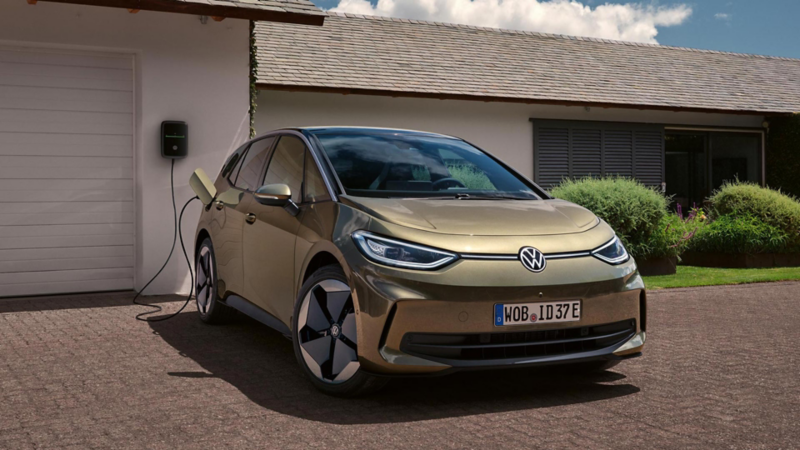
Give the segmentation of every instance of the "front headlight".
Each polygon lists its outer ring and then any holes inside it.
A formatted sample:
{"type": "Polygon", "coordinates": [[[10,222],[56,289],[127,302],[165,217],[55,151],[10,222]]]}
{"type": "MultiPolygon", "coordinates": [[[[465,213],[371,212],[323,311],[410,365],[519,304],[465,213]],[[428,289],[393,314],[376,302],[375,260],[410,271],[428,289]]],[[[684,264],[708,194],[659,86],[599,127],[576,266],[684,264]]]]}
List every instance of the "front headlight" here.
{"type": "Polygon", "coordinates": [[[369,259],[375,262],[391,266],[413,269],[426,270],[435,269],[450,263],[457,259],[457,254],[418,245],[381,237],[365,231],[355,231],[352,236],[359,249],[369,259]]]}
{"type": "Polygon", "coordinates": [[[619,265],[629,260],[629,255],[618,237],[615,236],[612,240],[600,247],[592,251],[592,255],[612,265],[619,265]]]}

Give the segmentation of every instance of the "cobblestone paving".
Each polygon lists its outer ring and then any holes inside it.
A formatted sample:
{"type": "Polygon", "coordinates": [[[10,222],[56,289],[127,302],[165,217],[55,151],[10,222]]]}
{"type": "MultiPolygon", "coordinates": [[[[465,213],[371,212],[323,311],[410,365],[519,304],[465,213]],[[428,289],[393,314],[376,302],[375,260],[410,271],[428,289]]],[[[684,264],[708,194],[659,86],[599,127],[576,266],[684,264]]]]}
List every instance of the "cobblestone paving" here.
{"type": "MultiPolygon", "coordinates": [[[[201,323],[193,310],[163,323],[149,324],[132,320],[143,308],[129,305],[129,293],[0,300],[0,449],[60,447],[85,448],[410,448],[433,449],[464,448],[800,448],[800,283],[767,284],[659,291],[650,293],[648,342],[645,355],[598,375],[570,376],[548,370],[469,373],[449,377],[395,381],[386,391],[366,399],[342,400],[319,395],[301,376],[288,340],[245,317],[230,325],[210,327],[201,323]]],[[[176,297],[157,298],[169,312],[180,307],[176,297]]]]}

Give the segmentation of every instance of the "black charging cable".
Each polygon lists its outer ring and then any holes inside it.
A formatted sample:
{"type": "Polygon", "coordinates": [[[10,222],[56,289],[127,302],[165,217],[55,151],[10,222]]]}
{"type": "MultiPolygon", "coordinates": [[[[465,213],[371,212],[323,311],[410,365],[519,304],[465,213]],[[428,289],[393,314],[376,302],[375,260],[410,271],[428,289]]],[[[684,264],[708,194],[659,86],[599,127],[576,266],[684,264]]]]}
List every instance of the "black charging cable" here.
{"type": "Polygon", "coordinates": [[[181,227],[182,219],[186,207],[193,201],[199,199],[196,195],[185,203],[178,217],[175,200],[174,177],[174,165],[175,161],[173,158],[172,162],[170,179],[172,199],[174,226],[174,233],[172,246],[169,254],[165,262],[159,270],[133,298],[133,304],[154,308],[150,311],[141,313],[136,316],[137,320],[148,322],[156,322],[170,319],[178,315],[184,310],[191,300],[194,292],[194,276],[191,265],[183,240],[181,227]],[[141,302],[136,301],[144,291],[162,272],[169,262],[174,252],[176,241],[180,238],[181,247],[190,273],[191,281],[190,291],[185,302],[181,308],[176,312],[167,316],[155,318],[145,317],[162,311],[162,307],[158,305],[141,302]]]}

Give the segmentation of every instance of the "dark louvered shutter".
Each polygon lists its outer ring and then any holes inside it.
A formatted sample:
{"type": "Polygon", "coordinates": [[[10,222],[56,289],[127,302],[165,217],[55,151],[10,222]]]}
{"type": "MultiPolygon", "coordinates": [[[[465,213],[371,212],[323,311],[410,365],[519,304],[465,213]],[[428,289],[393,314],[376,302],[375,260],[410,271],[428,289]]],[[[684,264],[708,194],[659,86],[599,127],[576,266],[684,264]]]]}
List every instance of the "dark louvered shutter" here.
{"type": "Polygon", "coordinates": [[[588,176],[606,176],[616,175],[636,178],[648,186],[659,186],[663,180],[664,153],[663,146],[663,125],[592,122],[573,122],[550,120],[534,120],[534,178],[540,184],[548,190],[565,178],[576,178],[588,176]]]}
{"type": "Polygon", "coordinates": [[[537,150],[536,180],[544,187],[548,189],[561,182],[562,178],[569,176],[569,128],[548,128],[539,128],[537,135],[537,141],[536,146],[537,150]]]}
{"type": "Polygon", "coordinates": [[[637,130],[635,133],[635,177],[640,180],[643,184],[650,186],[660,186],[663,180],[664,142],[663,130],[637,130]]]}
{"type": "Polygon", "coordinates": [[[629,177],[633,177],[633,132],[630,130],[606,130],[604,142],[605,152],[605,174],[629,177]]]}
{"type": "Polygon", "coordinates": [[[602,173],[602,130],[598,129],[590,129],[572,128],[571,166],[570,177],[600,176],[602,173]]]}

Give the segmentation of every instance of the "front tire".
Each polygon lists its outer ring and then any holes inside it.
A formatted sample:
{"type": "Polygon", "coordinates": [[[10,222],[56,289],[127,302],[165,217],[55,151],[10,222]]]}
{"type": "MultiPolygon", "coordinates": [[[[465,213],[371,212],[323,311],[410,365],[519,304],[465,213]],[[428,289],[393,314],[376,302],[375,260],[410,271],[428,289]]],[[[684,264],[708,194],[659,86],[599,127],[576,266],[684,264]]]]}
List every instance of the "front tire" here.
{"type": "Polygon", "coordinates": [[[303,284],[296,302],[293,320],[293,345],[298,362],[315,387],[326,394],[341,397],[352,397],[365,395],[377,391],[386,384],[387,380],[364,373],[360,368],[357,349],[358,341],[356,322],[356,313],[351,291],[343,271],[338,265],[329,265],[319,269],[303,284]]]}
{"type": "Polygon", "coordinates": [[[218,296],[217,283],[217,270],[215,256],[213,246],[210,239],[206,238],[202,243],[197,252],[195,284],[195,289],[196,303],[201,320],[210,324],[218,324],[226,322],[236,315],[236,311],[232,308],[226,305],[222,304],[218,296]]]}

